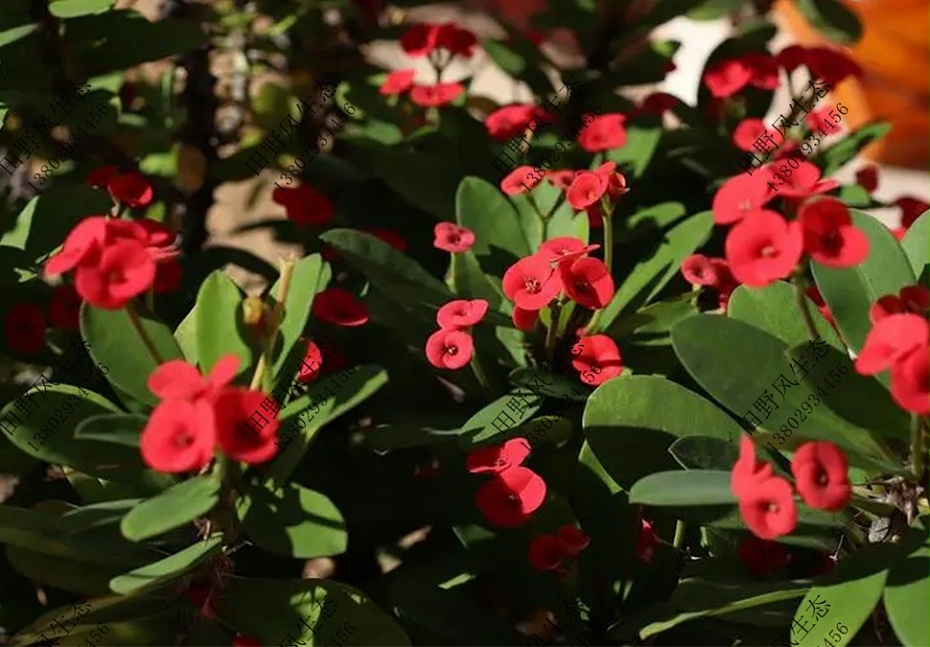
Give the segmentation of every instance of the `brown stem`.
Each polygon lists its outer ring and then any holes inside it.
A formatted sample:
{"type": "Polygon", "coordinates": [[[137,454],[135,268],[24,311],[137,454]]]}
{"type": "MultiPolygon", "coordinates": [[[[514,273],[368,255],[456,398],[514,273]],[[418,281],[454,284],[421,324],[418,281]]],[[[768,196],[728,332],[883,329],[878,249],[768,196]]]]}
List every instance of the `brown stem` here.
{"type": "Polygon", "coordinates": [[[134,328],[156,364],[162,364],[164,361],[157,349],[145,330],[138,315],[135,305],[131,300],[125,304],[125,309],[134,328]]]}

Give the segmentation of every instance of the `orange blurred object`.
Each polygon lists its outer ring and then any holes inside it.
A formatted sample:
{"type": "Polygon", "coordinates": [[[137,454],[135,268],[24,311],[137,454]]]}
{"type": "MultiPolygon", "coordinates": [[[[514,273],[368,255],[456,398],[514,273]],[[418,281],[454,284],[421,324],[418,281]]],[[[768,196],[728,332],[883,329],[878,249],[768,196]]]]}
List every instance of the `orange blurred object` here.
{"type": "MultiPolygon", "coordinates": [[[[926,170],[930,161],[930,39],[930,0],[841,0],[844,4],[856,13],[864,27],[862,39],[848,50],[864,71],[862,78],[845,80],[834,89],[835,97],[850,108],[844,119],[852,129],[875,119],[890,121],[892,128],[887,135],[864,151],[866,156],[878,162],[926,170]]],[[[776,6],[801,45],[836,45],[827,41],[809,25],[790,0],[779,0],[776,6]]]]}

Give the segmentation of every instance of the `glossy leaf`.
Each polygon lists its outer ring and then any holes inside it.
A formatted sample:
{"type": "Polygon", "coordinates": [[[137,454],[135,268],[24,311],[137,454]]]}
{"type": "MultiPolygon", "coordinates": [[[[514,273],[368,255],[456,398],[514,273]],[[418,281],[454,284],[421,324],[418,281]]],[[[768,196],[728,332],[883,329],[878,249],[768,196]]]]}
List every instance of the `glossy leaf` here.
{"type": "Polygon", "coordinates": [[[466,177],[460,184],[456,193],[456,219],[458,224],[473,231],[477,237],[472,252],[479,257],[494,253],[495,249],[505,252],[508,261],[513,262],[534,252],[538,244],[534,232],[538,224],[538,218],[514,207],[498,187],[482,179],[474,177],[466,177]]]}
{"type": "Polygon", "coordinates": [[[890,124],[886,122],[873,122],[864,125],[836,143],[824,148],[817,157],[824,162],[823,174],[825,177],[834,175],[839,169],[853,159],[864,148],[869,144],[885,136],[891,128],[890,124]]]}
{"type": "Polygon", "coordinates": [[[930,212],[926,212],[910,226],[901,243],[902,247],[909,260],[914,275],[926,285],[927,281],[927,267],[930,262],[930,228],[930,212]]]}
{"type": "MultiPolygon", "coordinates": [[[[295,265],[284,307],[284,314],[279,327],[281,343],[277,350],[278,356],[273,368],[273,372],[276,376],[284,365],[290,351],[299,339],[310,317],[310,313],[314,297],[322,287],[322,279],[324,275],[324,267],[320,254],[313,254],[298,261],[295,265]]],[[[281,288],[280,280],[275,283],[270,292],[272,298],[277,299],[281,288]]]]}
{"type": "Polygon", "coordinates": [[[116,0],[55,0],[48,5],[49,12],[56,17],[66,19],[91,14],[97,14],[102,13],[112,8],[116,0]]]}
{"type": "Polygon", "coordinates": [[[115,444],[138,449],[139,445],[141,432],[149,420],[147,416],[131,414],[105,414],[84,419],[75,429],[74,435],[75,439],[90,440],[115,444]]]}
{"type": "Polygon", "coordinates": [[[239,374],[247,373],[252,365],[254,352],[247,340],[242,313],[242,294],[238,286],[222,272],[218,270],[211,273],[200,287],[194,312],[196,320],[194,325],[197,342],[197,355],[202,371],[207,374],[219,359],[228,354],[235,354],[239,361],[239,374]]]}
{"type": "Polygon", "coordinates": [[[735,503],[736,499],[730,488],[730,472],[721,470],[690,470],[653,473],[637,481],[630,490],[630,502],[659,506],[693,506],[726,505],[735,503]]]}
{"type": "Polygon", "coordinates": [[[138,542],[164,533],[189,523],[196,518],[209,512],[219,500],[219,484],[213,475],[205,474],[182,482],[166,490],[159,495],[143,502],[128,512],[119,525],[123,534],[129,540],[138,542]]]}
{"type": "Polygon", "coordinates": [[[739,452],[735,443],[708,436],[685,436],[678,439],[667,449],[680,465],[686,469],[730,470],[737,460],[739,452]]]}
{"type": "MultiPolygon", "coordinates": [[[[800,313],[794,286],[779,280],[766,287],[757,289],[740,286],[732,293],[727,309],[728,316],[759,328],[792,346],[798,345],[809,341],[809,335],[800,313]]],[[[813,301],[804,296],[807,307],[813,319],[820,338],[835,348],[843,350],[844,346],[832,325],[823,318],[813,301]]]]}
{"type": "Polygon", "coordinates": [[[926,611],[929,607],[930,589],[928,581],[928,572],[930,572],[930,551],[926,544],[919,547],[904,559],[900,560],[891,567],[884,592],[884,605],[890,622],[899,640],[905,645],[917,645],[930,644],[930,625],[926,611]]]}
{"type": "Polygon", "coordinates": [[[109,587],[113,592],[124,595],[131,595],[141,590],[162,584],[168,580],[175,579],[190,571],[203,561],[219,555],[222,551],[222,536],[218,535],[204,541],[199,541],[163,559],[115,577],[110,582],[109,587]]]}

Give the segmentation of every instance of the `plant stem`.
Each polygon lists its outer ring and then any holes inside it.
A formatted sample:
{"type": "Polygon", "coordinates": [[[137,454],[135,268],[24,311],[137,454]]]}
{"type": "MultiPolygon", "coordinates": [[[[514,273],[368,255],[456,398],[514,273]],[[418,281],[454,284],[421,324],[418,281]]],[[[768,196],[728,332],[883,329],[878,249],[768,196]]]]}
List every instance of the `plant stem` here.
{"type": "Polygon", "coordinates": [[[487,376],[482,367],[478,359],[477,354],[474,354],[470,362],[470,366],[479,384],[485,388],[489,388],[490,385],[487,376]]]}
{"type": "Polygon", "coordinates": [[[127,301],[125,308],[128,316],[134,328],[156,364],[162,364],[164,361],[157,349],[145,330],[138,315],[135,305],[132,301],[127,301]]]}
{"type": "Polygon", "coordinates": [[[814,320],[810,311],[801,277],[798,273],[793,277],[793,281],[795,288],[796,302],[811,341],[816,341],[819,337],[814,320]]]}
{"type": "Polygon", "coordinates": [[[267,368],[271,363],[271,356],[283,313],[284,307],[296,262],[292,259],[286,259],[281,261],[280,267],[281,287],[272,311],[264,347],[257,363],[255,372],[250,383],[250,389],[261,389],[267,368]]]}
{"type": "Polygon", "coordinates": [[[923,475],[924,466],[922,445],[921,438],[921,417],[917,414],[913,412],[911,416],[910,437],[910,455],[911,467],[919,484],[923,475]]]}
{"type": "Polygon", "coordinates": [[[676,521],[675,534],[673,540],[673,546],[677,549],[681,549],[685,536],[686,530],[686,523],[680,519],[676,521]]]}
{"type": "MultiPolygon", "coordinates": [[[[602,207],[604,212],[603,219],[604,241],[604,262],[607,268],[608,274],[612,273],[613,240],[612,223],[612,209],[608,210],[607,208],[602,207]]],[[[604,309],[602,308],[596,311],[586,327],[586,334],[593,334],[600,319],[604,309]]]]}
{"type": "Polygon", "coordinates": [[[560,303],[557,301],[549,305],[550,317],[550,323],[547,329],[546,342],[545,342],[547,358],[551,361],[553,360],[558,333],[558,329],[561,307],[560,303]]]}

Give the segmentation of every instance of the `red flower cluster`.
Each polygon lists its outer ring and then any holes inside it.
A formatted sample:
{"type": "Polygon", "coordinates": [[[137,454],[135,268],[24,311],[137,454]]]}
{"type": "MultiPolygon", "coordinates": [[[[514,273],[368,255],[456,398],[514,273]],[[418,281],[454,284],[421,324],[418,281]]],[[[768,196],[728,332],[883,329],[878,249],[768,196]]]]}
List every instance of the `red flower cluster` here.
{"type": "MultiPolygon", "coordinates": [[[[743,435],[740,442],[740,454],[731,473],[731,488],[738,500],[741,517],[751,532],[761,539],[770,540],[791,533],[796,527],[798,513],[791,482],[779,476],[775,476],[771,464],[756,460],[754,443],[748,435],[743,435]]],[[[795,453],[791,465],[798,492],[806,503],[814,508],[836,511],[846,507],[851,497],[851,488],[847,474],[848,466],[845,456],[834,444],[826,441],[804,443],[795,453]]]]}
{"type": "MultiPolygon", "coordinates": [[[[871,309],[870,314],[873,318],[873,325],[855,362],[856,372],[866,375],[873,375],[889,368],[891,372],[891,392],[893,398],[899,406],[908,411],[923,415],[930,413],[930,344],[930,325],[925,317],[910,310],[910,305],[906,306],[907,311],[900,313],[882,313],[881,298],[871,309]]],[[[910,296],[911,305],[920,307],[927,297],[925,292],[918,293],[912,288],[905,288],[910,296]]],[[[889,297],[883,297],[887,305],[889,297]]]]}
{"type": "Polygon", "coordinates": [[[452,253],[468,251],[476,243],[476,235],[470,229],[463,227],[451,222],[439,222],[434,229],[434,246],[438,249],[452,253]]]}
{"type": "Polygon", "coordinates": [[[233,355],[227,355],[216,362],[208,376],[203,376],[197,368],[181,360],[170,360],[160,365],[148,378],[149,389],[163,400],[154,410],[141,436],[140,449],[143,460],[149,467],[164,472],[181,472],[203,469],[210,462],[216,445],[232,459],[252,463],[263,463],[275,454],[278,423],[277,418],[266,419],[263,413],[266,395],[259,391],[230,386],[238,368],[238,359],[233,355]],[[257,416],[266,424],[257,429],[253,424],[257,416]]]}
{"type": "Polygon", "coordinates": [[[173,267],[162,268],[179,278],[179,268],[175,265],[177,252],[173,247],[175,235],[162,224],[146,219],[135,221],[96,216],[91,216],[78,223],[65,239],[62,250],[50,257],[45,264],[45,273],[51,277],[75,270],[74,283],[79,296],[94,306],[104,309],[120,309],[131,299],[151,288],[162,287],[173,289],[176,280],[166,281],[159,287],[157,277],[162,265],[173,267]]]}
{"type": "Polygon", "coordinates": [[[869,317],[872,324],[876,324],[881,320],[890,315],[895,314],[911,313],[926,316],[930,307],[930,290],[920,285],[913,285],[902,288],[897,295],[886,295],[879,298],[870,308],[869,317]]]}
{"type": "Polygon", "coordinates": [[[502,446],[479,449],[469,454],[466,460],[466,468],[471,473],[490,473],[492,477],[477,490],[475,504],[491,524],[503,527],[516,527],[524,524],[542,504],[546,498],[547,488],[545,481],[530,469],[522,466],[530,451],[529,445],[524,438],[515,438],[505,442],[502,446]]]}
{"type": "Polygon", "coordinates": [[[571,559],[573,563],[579,554],[589,545],[591,540],[590,536],[573,524],[565,524],[558,529],[555,535],[543,534],[536,537],[531,543],[528,550],[529,560],[534,569],[543,571],[552,570],[562,577],[566,577],[568,573],[564,566],[565,559],[571,559]]]}
{"type": "Polygon", "coordinates": [[[470,333],[472,327],[483,319],[490,304],[481,298],[471,300],[454,300],[442,306],[437,312],[437,322],[441,328],[427,339],[425,350],[428,361],[433,367],[455,370],[466,366],[474,354],[474,344],[470,333]]]}
{"type": "Polygon", "coordinates": [[[506,142],[524,130],[533,118],[544,120],[548,113],[545,108],[528,104],[511,104],[497,109],[485,117],[484,124],[491,138],[500,142],[506,142]]]}
{"type": "Polygon", "coordinates": [[[577,370],[582,381],[593,386],[600,385],[608,380],[621,374],[623,369],[622,359],[619,349],[613,339],[603,334],[582,336],[572,349],[572,366],[577,370]]]}
{"type": "Polygon", "coordinates": [[[474,49],[477,44],[477,39],[474,33],[469,30],[459,27],[454,21],[442,24],[420,23],[413,25],[401,36],[400,41],[401,46],[407,55],[413,57],[424,57],[432,55],[437,49],[444,49],[452,55],[462,56],[468,58],[474,54],[474,49]]]}
{"type": "Polygon", "coordinates": [[[118,167],[110,165],[97,168],[89,174],[85,181],[91,187],[105,188],[116,202],[134,209],[148,206],[152,202],[154,195],[153,189],[145,177],[140,173],[136,171],[121,173],[118,167]]]}
{"type": "Polygon", "coordinates": [[[308,185],[303,185],[293,188],[276,187],[272,192],[272,199],[275,203],[285,207],[288,219],[298,226],[319,226],[327,224],[333,220],[335,212],[335,207],[328,197],[318,190],[308,185]]]}
{"type": "Polygon", "coordinates": [[[730,271],[728,262],[722,258],[710,258],[700,254],[693,254],[684,260],[681,267],[682,276],[693,286],[698,286],[712,291],[718,299],[718,307],[725,311],[731,294],[739,284],[730,271]]]}
{"type": "Polygon", "coordinates": [[[332,287],[324,290],[315,296],[311,308],[312,315],[319,320],[334,325],[346,327],[356,327],[366,324],[370,319],[368,308],[350,292],[342,288],[332,287]]]}

